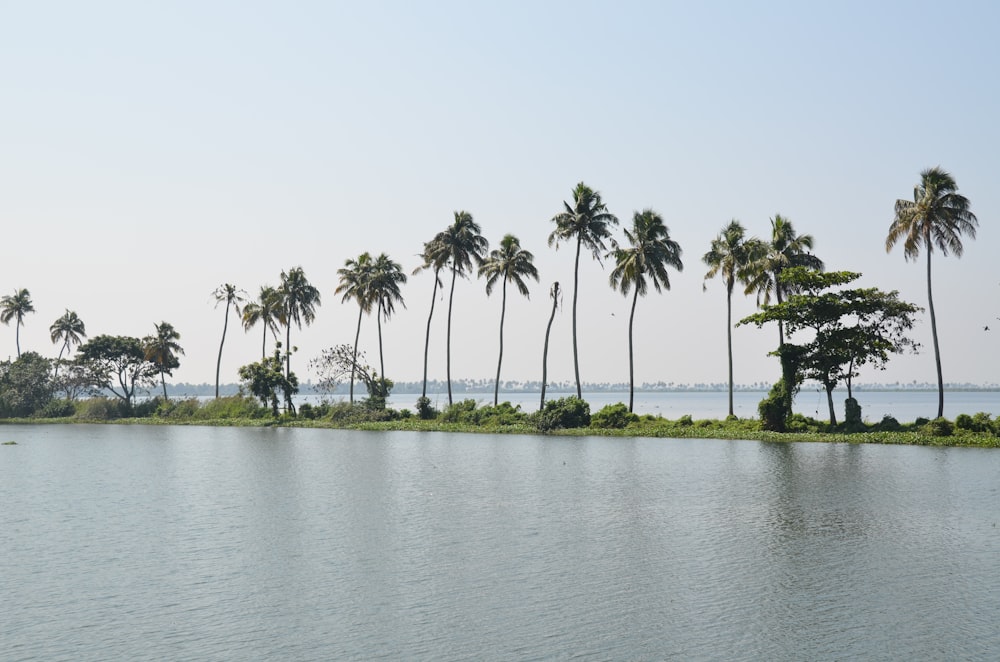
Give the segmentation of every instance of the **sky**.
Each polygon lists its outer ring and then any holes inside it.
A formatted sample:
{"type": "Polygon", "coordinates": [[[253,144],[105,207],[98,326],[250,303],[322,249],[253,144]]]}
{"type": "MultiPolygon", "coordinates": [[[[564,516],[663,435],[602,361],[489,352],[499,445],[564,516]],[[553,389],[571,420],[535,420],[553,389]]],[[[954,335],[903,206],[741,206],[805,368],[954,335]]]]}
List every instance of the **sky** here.
{"type": "MultiPolygon", "coordinates": [[[[731,219],[739,219],[752,235],[767,237],[775,213],[815,240],[814,252],[831,269],[862,272],[858,285],[898,291],[902,299],[927,307],[926,264],[884,249],[896,199],[909,198],[922,170],[939,165],[953,175],[980,222],[977,238],[966,237],[962,259],[933,255],[933,283],[945,382],[1000,383],[1000,271],[997,267],[1000,153],[1000,49],[995,38],[1000,6],[993,2],[553,2],[50,2],[0,2],[0,218],[4,232],[0,293],[29,288],[36,309],[21,329],[21,349],[55,357],[48,327],[68,308],[83,318],[88,334],[146,336],[163,320],[179,330],[185,353],[172,381],[213,384],[225,313],[210,295],[221,283],[233,283],[254,299],[262,285],[277,285],[282,271],[299,266],[323,296],[313,325],[292,329],[293,367],[302,381],[317,379],[307,364],[325,348],[354,341],[357,304],[340,302],[337,270],[362,252],[386,253],[411,274],[426,243],[464,209],[473,215],[493,249],[510,232],[534,255],[540,278],[527,298],[508,292],[503,379],[539,380],[551,282],[560,281],[565,295],[553,325],[548,364],[551,381],[573,381],[571,333],[573,245],[547,246],[553,219],[581,180],[598,191],[625,228],[639,209],[656,209],[681,247],[684,270],[670,273],[670,290],[639,299],[635,321],[636,382],[721,383],[726,380],[726,294],[721,280],[704,281],[709,243],[731,219]]],[[[607,285],[611,265],[582,257],[578,308],[581,379],[586,382],[627,382],[629,299],[607,285]]],[[[487,298],[483,279],[470,278],[455,286],[452,326],[452,378],[491,379],[497,370],[500,288],[487,298]]],[[[422,271],[403,286],[404,306],[382,325],[386,374],[397,381],[420,380],[433,276],[422,271]]],[[[771,384],[779,375],[776,327],[734,329],[735,381],[771,384]]],[[[929,317],[922,312],[913,334],[921,353],[894,357],[885,371],[864,371],[859,382],[935,382],[929,317]]],[[[246,331],[231,317],[221,365],[221,382],[236,382],[238,366],[260,359],[261,328],[246,331]]],[[[432,321],[429,378],[444,379],[447,297],[439,294],[432,321]]],[[[375,318],[362,321],[360,347],[373,365],[379,356],[375,318]]],[[[15,326],[0,326],[0,357],[16,357],[15,326]]],[[[755,312],[755,297],[737,294],[733,306],[736,319],[755,312]]]]}

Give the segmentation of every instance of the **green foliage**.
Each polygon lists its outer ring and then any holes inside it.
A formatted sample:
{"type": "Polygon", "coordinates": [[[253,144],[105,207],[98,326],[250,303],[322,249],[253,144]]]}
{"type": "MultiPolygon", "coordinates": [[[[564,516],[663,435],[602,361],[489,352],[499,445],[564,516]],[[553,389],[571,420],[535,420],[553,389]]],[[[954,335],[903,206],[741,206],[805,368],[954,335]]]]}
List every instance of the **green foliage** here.
{"type": "Polygon", "coordinates": [[[200,403],[196,397],[179,401],[173,401],[163,400],[158,402],[155,412],[155,416],[159,418],[174,419],[190,419],[195,417],[200,409],[200,403]]]}
{"type": "Polygon", "coordinates": [[[76,412],[76,408],[73,401],[66,399],[52,399],[42,409],[36,412],[36,415],[41,418],[65,418],[73,416],[76,412]]]}
{"type": "Polygon", "coordinates": [[[197,419],[204,420],[259,418],[266,415],[267,409],[259,406],[254,399],[241,395],[222,397],[206,401],[194,415],[197,419]]]}
{"type": "Polygon", "coordinates": [[[684,414],[677,420],[677,424],[681,426],[689,426],[693,425],[693,420],[690,414],[684,414]]]}
{"type": "Polygon", "coordinates": [[[882,420],[878,425],[878,431],[895,432],[900,431],[902,427],[898,420],[889,414],[883,416],[882,420]]]}
{"type": "Polygon", "coordinates": [[[972,416],[965,414],[961,414],[956,417],[955,423],[955,427],[959,429],[980,433],[986,433],[995,434],[997,431],[996,421],[991,420],[991,414],[984,412],[979,412],[972,416]]]}
{"type": "Polygon", "coordinates": [[[919,417],[915,419],[914,424],[917,427],[921,427],[927,425],[930,421],[930,419],[923,417],[919,417]]]}
{"type": "Polygon", "coordinates": [[[100,335],[90,340],[79,348],[77,361],[85,367],[90,381],[95,387],[108,390],[121,400],[126,410],[131,409],[137,388],[155,385],[155,377],[158,373],[157,367],[146,359],[142,341],[135,337],[100,335]]]}
{"type": "Polygon", "coordinates": [[[865,428],[862,418],[862,408],[856,399],[852,397],[845,400],[845,422],[844,426],[846,431],[851,432],[858,432],[865,428]]]}
{"type": "Polygon", "coordinates": [[[544,408],[532,415],[531,420],[539,431],[546,432],[557,429],[578,428],[589,427],[591,420],[589,405],[585,400],[571,396],[564,398],[546,401],[544,408]]]}
{"type": "Polygon", "coordinates": [[[431,404],[431,400],[425,396],[421,396],[416,403],[416,408],[418,417],[423,420],[429,420],[437,417],[439,413],[431,404]]]}
{"type": "Polygon", "coordinates": [[[788,396],[783,378],[773,385],[768,395],[758,405],[758,413],[764,430],[779,432],[784,432],[786,428],[786,421],[791,413],[790,409],[787,404],[788,396]]]}
{"type": "Polygon", "coordinates": [[[622,429],[633,423],[637,422],[640,418],[636,414],[629,412],[628,408],[624,403],[608,404],[593,415],[591,419],[591,427],[606,429],[622,429]]]}
{"type": "Polygon", "coordinates": [[[261,361],[243,366],[239,369],[238,374],[251,394],[260,399],[264,407],[271,406],[272,414],[276,419],[279,415],[278,406],[278,390],[282,392],[286,403],[291,402],[291,396],[298,392],[298,383],[297,376],[293,373],[285,374],[282,370],[281,354],[280,348],[275,350],[274,355],[261,361]]]}
{"type": "Polygon", "coordinates": [[[119,399],[112,399],[105,397],[95,397],[80,401],[77,405],[75,418],[86,421],[105,421],[117,419],[124,416],[125,406],[123,401],[119,399]]]}
{"type": "Polygon", "coordinates": [[[953,435],[954,427],[952,423],[943,417],[939,417],[929,422],[924,426],[923,431],[933,437],[947,437],[953,435]]]}
{"type": "Polygon", "coordinates": [[[50,375],[51,361],[34,352],[26,352],[12,362],[0,362],[0,411],[4,416],[17,417],[26,417],[31,416],[43,408],[52,400],[54,388],[50,375]]]}

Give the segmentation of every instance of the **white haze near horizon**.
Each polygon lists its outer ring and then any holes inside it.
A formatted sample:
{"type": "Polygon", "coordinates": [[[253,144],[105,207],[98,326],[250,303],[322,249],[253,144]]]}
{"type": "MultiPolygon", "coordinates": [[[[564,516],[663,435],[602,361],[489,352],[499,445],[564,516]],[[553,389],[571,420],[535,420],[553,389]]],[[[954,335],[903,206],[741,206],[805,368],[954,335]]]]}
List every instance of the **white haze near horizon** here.
{"type": "MultiPolygon", "coordinates": [[[[82,316],[89,334],[147,335],[163,319],[177,327],[186,351],[173,382],[213,382],[224,316],[209,295],[220,283],[231,282],[254,296],[262,284],[277,284],[281,270],[300,265],[323,296],[314,325],[292,331],[293,367],[303,381],[314,378],[306,364],[325,347],[353,341],[358,309],[334,296],[338,267],[363,251],[386,252],[411,273],[423,243],[452,221],[454,210],[469,210],[494,248],[506,232],[535,254],[541,277],[529,300],[509,292],[503,377],[538,381],[551,282],[562,282],[565,300],[553,327],[548,369],[551,381],[572,381],[571,318],[573,247],[547,248],[552,219],[579,180],[599,190],[624,226],[640,208],[659,210],[683,250],[684,272],[671,272],[671,290],[639,300],[635,333],[637,382],[720,383],[726,380],[725,293],[720,280],[704,283],[701,257],[718,231],[733,217],[762,237],[778,212],[815,238],[815,252],[831,268],[863,272],[861,285],[900,290],[902,298],[926,307],[925,262],[906,263],[900,246],[887,255],[883,245],[896,198],[909,197],[922,169],[939,165],[953,174],[980,221],[978,239],[965,238],[965,256],[934,259],[934,288],[946,382],[996,384],[1000,341],[1000,276],[996,267],[998,194],[998,5],[987,2],[926,3],[558,2],[467,3],[343,2],[42,2],[0,5],[0,214],[5,229],[0,294],[28,287],[36,305],[21,331],[21,349],[56,356],[47,328],[67,308],[82,316]]],[[[579,304],[580,374],[585,382],[626,382],[628,299],[608,288],[608,268],[583,255],[579,304]]],[[[496,372],[499,290],[487,299],[483,280],[460,280],[455,288],[452,377],[488,380],[496,372]]],[[[422,272],[404,286],[405,305],[383,326],[386,373],[396,380],[420,380],[432,275],[422,272]]],[[[775,328],[739,327],[734,332],[736,382],[770,382],[778,376],[775,328]]],[[[934,382],[929,319],[922,313],[913,335],[924,347],[919,355],[893,358],[885,372],[866,371],[860,381],[934,382]]],[[[235,382],[238,366],[259,359],[261,335],[231,319],[222,362],[222,382],[235,382]]],[[[447,298],[439,295],[432,327],[429,377],[444,380],[447,298]]],[[[363,320],[361,347],[372,365],[379,360],[375,319],[363,320]]],[[[0,327],[0,356],[15,355],[15,327],[0,327]]],[[[734,320],[755,311],[753,297],[735,296],[734,320]]]]}

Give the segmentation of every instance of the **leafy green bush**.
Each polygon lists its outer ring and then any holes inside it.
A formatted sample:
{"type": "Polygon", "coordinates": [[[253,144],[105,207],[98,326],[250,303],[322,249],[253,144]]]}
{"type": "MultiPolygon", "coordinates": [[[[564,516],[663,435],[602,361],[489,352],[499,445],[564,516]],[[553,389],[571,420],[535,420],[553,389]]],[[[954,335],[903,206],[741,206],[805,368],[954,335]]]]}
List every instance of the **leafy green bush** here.
{"type": "Polygon", "coordinates": [[[931,420],[924,417],[919,417],[915,419],[914,424],[915,427],[922,427],[927,425],[931,420]]]}
{"type": "Polygon", "coordinates": [[[956,417],[955,426],[959,429],[980,433],[995,433],[997,430],[995,421],[991,420],[991,414],[984,412],[979,412],[972,416],[965,414],[961,414],[956,417]]]}
{"type": "Polygon", "coordinates": [[[439,418],[443,421],[449,423],[477,423],[474,414],[476,407],[476,401],[472,399],[466,399],[449,405],[441,414],[439,418]]]}
{"type": "Polygon", "coordinates": [[[531,420],[539,431],[546,432],[553,429],[586,427],[590,425],[591,419],[588,403],[581,399],[571,396],[546,402],[544,408],[532,415],[531,420]]]}
{"type": "Polygon", "coordinates": [[[852,397],[845,400],[845,421],[844,428],[849,432],[857,432],[865,429],[862,417],[862,408],[856,399],[852,397]]]}
{"type": "Polygon", "coordinates": [[[631,423],[637,422],[639,418],[636,414],[629,412],[628,408],[624,403],[608,404],[593,415],[591,419],[591,426],[596,428],[609,429],[621,429],[626,427],[631,423]]]}
{"type": "Polygon", "coordinates": [[[260,418],[266,414],[268,410],[260,406],[257,401],[242,395],[234,395],[204,401],[194,417],[200,420],[237,419],[246,418],[260,418]]]}
{"type": "Polygon", "coordinates": [[[945,437],[953,435],[953,424],[945,418],[941,417],[928,422],[923,428],[926,433],[932,436],[939,437],[945,437]]]}
{"type": "Polygon", "coordinates": [[[678,425],[685,427],[693,425],[693,420],[690,414],[685,414],[680,417],[677,421],[678,425]]]}
{"type": "Polygon", "coordinates": [[[101,421],[111,420],[121,418],[123,414],[123,406],[120,400],[114,400],[104,397],[95,397],[80,401],[76,409],[75,417],[82,420],[101,421]]]}
{"type": "Polygon", "coordinates": [[[63,418],[73,416],[76,412],[76,408],[73,401],[65,399],[52,400],[43,407],[36,415],[42,418],[63,418]]]}
{"type": "Polygon", "coordinates": [[[424,396],[422,396],[417,400],[416,405],[417,414],[421,420],[429,420],[437,417],[439,413],[431,404],[431,399],[424,396]]]}
{"type": "Polygon", "coordinates": [[[768,395],[758,405],[758,413],[764,430],[782,432],[786,431],[786,423],[791,412],[787,408],[788,394],[783,380],[779,380],[772,387],[768,395]]]}
{"type": "Polygon", "coordinates": [[[200,402],[195,398],[176,401],[162,401],[158,406],[155,413],[156,417],[172,419],[191,419],[200,410],[200,402]]]}
{"type": "Polygon", "coordinates": [[[902,426],[897,419],[890,415],[886,414],[878,425],[878,431],[895,432],[901,430],[902,426]]]}

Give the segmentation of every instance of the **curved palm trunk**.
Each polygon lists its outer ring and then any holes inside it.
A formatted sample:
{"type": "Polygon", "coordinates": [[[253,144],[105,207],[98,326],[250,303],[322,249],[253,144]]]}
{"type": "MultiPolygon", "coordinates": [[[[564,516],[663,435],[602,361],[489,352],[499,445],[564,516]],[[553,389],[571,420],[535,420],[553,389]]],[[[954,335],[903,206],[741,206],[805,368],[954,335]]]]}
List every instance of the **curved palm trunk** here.
{"type": "Polygon", "coordinates": [[[727,342],[728,364],[728,416],[734,416],[734,406],[733,399],[734,383],[733,364],[731,300],[733,285],[732,283],[727,283],[727,342]]]}
{"type": "Polygon", "coordinates": [[[573,349],[574,367],[577,390],[577,397],[582,400],[582,392],[578,359],[577,328],[577,315],[578,281],[579,260],[581,245],[581,239],[578,235],[574,274],[574,287],[572,313],[572,333],[573,349]]]}
{"type": "Polygon", "coordinates": [[[385,389],[386,378],[385,377],[382,336],[381,321],[383,309],[382,302],[380,298],[377,314],[378,314],[377,321],[379,345],[380,374],[381,382],[381,395],[383,399],[387,396],[385,389]]]}
{"type": "Polygon", "coordinates": [[[19,318],[16,325],[16,339],[17,355],[19,359],[21,355],[19,341],[19,331],[21,324],[21,322],[19,318]]]}
{"type": "Polygon", "coordinates": [[[454,289],[457,272],[453,264],[453,277],[451,285],[449,300],[447,328],[446,351],[446,371],[449,407],[453,404],[453,400],[451,382],[450,363],[450,347],[451,329],[452,309],[454,289]]]}
{"type": "Polygon", "coordinates": [[[436,291],[438,284],[438,270],[434,271],[434,285],[432,291],[432,300],[428,317],[425,340],[425,346],[423,372],[422,398],[426,398],[427,377],[427,373],[429,349],[429,340],[431,327],[431,323],[435,305],[436,295],[436,291]]]}
{"type": "Polygon", "coordinates": [[[553,293],[553,305],[549,320],[547,325],[543,350],[542,380],[541,389],[541,394],[540,409],[544,409],[547,379],[547,356],[551,327],[553,323],[558,303],[558,284],[556,284],[553,293]]]}
{"type": "Polygon", "coordinates": [[[359,305],[359,313],[356,334],[353,351],[350,387],[350,402],[353,406],[354,400],[354,386],[356,374],[357,349],[359,340],[363,309],[359,305]]]}
{"type": "Polygon", "coordinates": [[[290,337],[290,333],[291,319],[289,319],[286,329],[286,348],[285,346],[286,354],[286,380],[290,379],[290,358],[291,350],[290,337]]]}
{"type": "Polygon", "coordinates": [[[266,359],[266,334],[268,329],[268,325],[266,321],[264,321],[264,325],[262,343],[262,361],[266,359]]]}
{"type": "Polygon", "coordinates": [[[503,353],[503,333],[505,314],[506,290],[506,277],[503,282],[502,297],[502,306],[500,322],[499,343],[499,354],[494,397],[494,407],[498,406],[498,400],[499,386],[503,353]]]}
{"type": "Polygon", "coordinates": [[[167,393],[165,385],[165,374],[161,367],[160,373],[161,375],[161,382],[163,390],[164,401],[166,402],[168,400],[167,393]]]}
{"type": "Polygon", "coordinates": [[[944,397],[943,376],[936,322],[936,318],[933,300],[931,284],[931,245],[929,240],[927,240],[927,281],[928,307],[931,323],[931,327],[936,366],[936,370],[938,383],[938,403],[937,418],[943,417],[944,397]]]}
{"type": "Polygon", "coordinates": [[[634,359],[633,336],[633,328],[634,316],[639,292],[637,286],[635,289],[629,320],[629,362],[630,380],[629,403],[629,412],[633,413],[634,391],[634,359]]]}
{"type": "Polygon", "coordinates": [[[65,351],[68,347],[68,339],[62,347],[56,361],[53,378],[53,382],[57,379],[58,375],[58,371],[62,356],[65,351]]]}
{"type": "Polygon", "coordinates": [[[219,399],[219,386],[220,378],[221,360],[223,348],[228,326],[228,316],[230,305],[228,301],[227,302],[226,310],[224,318],[224,329],[218,355],[215,386],[215,398],[219,399]]]}
{"type": "MultiPolygon", "coordinates": [[[[782,290],[778,281],[779,274],[775,272],[775,286],[776,300],[779,305],[783,302],[782,290]]],[[[778,322],[779,336],[779,347],[784,345],[783,323],[779,318],[778,322]]]]}

